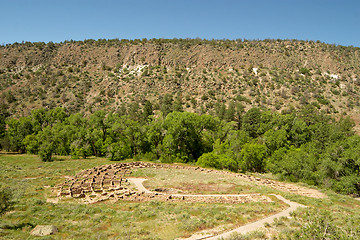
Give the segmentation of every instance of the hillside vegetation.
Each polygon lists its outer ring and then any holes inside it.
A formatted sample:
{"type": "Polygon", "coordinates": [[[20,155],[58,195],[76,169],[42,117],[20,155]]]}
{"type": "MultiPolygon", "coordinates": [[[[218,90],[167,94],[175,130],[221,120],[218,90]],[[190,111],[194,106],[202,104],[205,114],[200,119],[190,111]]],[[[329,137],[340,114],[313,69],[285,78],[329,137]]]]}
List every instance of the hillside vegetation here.
{"type": "Polygon", "coordinates": [[[348,114],[358,123],[360,72],[360,48],[337,46],[318,42],[291,40],[266,40],[262,41],[234,40],[202,40],[198,39],[106,40],[100,40],[66,41],[62,43],[25,43],[0,46],[0,97],[3,109],[7,109],[10,114],[18,117],[28,115],[32,109],[45,108],[64,107],[72,113],[83,112],[88,114],[97,110],[118,111],[128,111],[132,108],[144,108],[147,101],[151,102],[155,110],[161,110],[162,104],[172,102],[176,110],[183,109],[190,112],[215,114],[221,117],[224,108],[242,105],[246,109],[256,106],[277,111],[293,108],[298,109],[305,105],[310,104],[330,114],[348,114]]]}

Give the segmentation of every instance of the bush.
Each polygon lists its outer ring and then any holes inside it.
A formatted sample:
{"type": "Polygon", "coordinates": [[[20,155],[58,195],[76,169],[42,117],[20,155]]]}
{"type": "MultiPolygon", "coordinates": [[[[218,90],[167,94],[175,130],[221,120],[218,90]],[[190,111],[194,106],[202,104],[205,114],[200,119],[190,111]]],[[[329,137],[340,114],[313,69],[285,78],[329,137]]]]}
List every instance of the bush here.
{"type": "Polygon", "coordinates": [[[0,216],[11,209],[14,203],[12,200],[13,196],[12,191],[8,188],[0,187],[0,216]]]}
{"type": "Polygon", "coordinates": [[[186,163],[190,161],[189,156],[184,153],[174,153],[172,154],[168,152],[167,153],[163,153],[161,157],[159,158],[160,162],[165,163],[176,163],[174,162],[181,163],[186,163]]]}
{"type": "Polygon", "coordinates": [[[131,147],[126,143],[120,141],[120,142],[113,143],[109,145],[108,149],[109,159],[112,161],[116,161],[123,160],[131,156],[131,147]]]}
{"type": "Polygon", "coordinates": [[[359,227],[358,228],[359,219],[358,217],[350,216],[342,216],[344,222],[346,221],[347,224],[339,225],[339,222],[335,215],[329,211],[310,208],[300,215],[295,215],[295,220],[300,224],[300,228],[290,232],[281,235],[280,239],[327,239],[331,240],[344,239],[358,239],[359,227]]]}
{"type": "Polygon", "coordinates": [[[205,153],[198,159],[197,164],[198,165],[202,167],[208,167],[212,168],[221,169],[220,159],[218,155],[212,152],[208,153],[205,153]]]}
{"type": "Polygon", "coordinates": [[[254,143],[246,143],[240,153],[242,161],[242,170],[246,171],[263,172],[265,167],[265,163],[264,161],[266,154],[266,149],[265,145],[254,143]]]}
{"type": "Polygon", "coordinates": [[[134,157],[133,159],[137,161],[156,161],[158,159],[157,155],[153,152],[148,152],[140,154],[139,154],[135,156],[134,157]]]}
{"type": "Polygon", "coordinates": [[[319,103],[325,105],[327,105],[331,102],[323,96],[320,96],[316,98],[319,103]]]}
{"type": "Polygon", "coordinates": [[[209,97],[205,94],[201,97],[201,100],[205,101],[208,100],[209,97]]]}
{"type": "Polygon", "coordinates": [[[356,193],[359,194],[360,190],[360,177],[359,177],[354,174],[355,175],[348,176],[344,176],[339,179],[339,181],[333,180],[333,186],[334,190],[343,194],[352,194],[356,193]]]}
{"type": "Polygon", "coordinates": [[[54,160],[52,158],[53,150],[53,144],[48,142],[44,142],[40,147],[39,152],[40,159],[45,162],[49,162],[54,160]]]}
{"type": "Polygon", "coordinates": [[[85,158],[92,155],[91,149],[89,144],[84,142],[81,140],[75,140],[71,145],[70,147],[71,151],[71,157],[74,159],[79,159],[80,157],[85,158]]]}
{"type": "Polygon", "coordinates": [[[198,158],[197,165],[203,167],[207,167],[219,169],[227,169],[233,171],[237,171],[238,169],[238,165],[236,161],[232,158],[224,154],[217,155],[216,153],[212,152],[208,153],[204,153],[199,159],[198,158]]]}
{"type": "Polygon", "coordinates": [[[23,141],[23,143],[26,147],[26,151],[29,153],[33,154],[37,154],[39,150],[39,143],[37,138],[36,135],[32,134],[33,135],[27,135],[23,141]]]}
{"type": "Polygon", "coordinates": [[[301,74],[308,75],[310,74],[310,70],[306,68],[301,68],[300,71],[301,74]]]}

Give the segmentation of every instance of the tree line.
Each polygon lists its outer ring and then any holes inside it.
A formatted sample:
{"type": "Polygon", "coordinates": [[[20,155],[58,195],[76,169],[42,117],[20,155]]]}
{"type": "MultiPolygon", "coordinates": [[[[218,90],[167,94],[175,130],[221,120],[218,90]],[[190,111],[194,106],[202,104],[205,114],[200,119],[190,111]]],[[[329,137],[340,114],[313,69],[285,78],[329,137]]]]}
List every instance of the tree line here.
{"type": "MultiPolygon", "coordinates": [[[[74,158],[86,158],[90,156],[107,157],[113,161],[131,158],[142,160],[191,163],[201,166],[234,171],[271,172],[286,180],[299,181],[334,189],[339,192],[350,194],[360,194],[360,136],[353,134],[354,123],[348,118],[335,119],[309,105],[299,110],[292,110],[285,113],[280,113],[258,108],[252,108],[247,111],[235,112],[236,117],[227,118],[225,114],[220,117],[214,113],[213,115],[168,110],[154,116],[151,104],[147,102],[142,110],[137,108],[136,115],[117,112],[98,111],[86,116],[82,113],[70,114],[63,108],[33,110],[30,116],[18,118],[2,117],[0,123],[1,148],[6,151],[14,151],[23,153],[38,154],[43,161],[52,161],[55,155],[69,155],[74,158]]],[[[225,112],[230,110],[225,108],[225,112]]]]}

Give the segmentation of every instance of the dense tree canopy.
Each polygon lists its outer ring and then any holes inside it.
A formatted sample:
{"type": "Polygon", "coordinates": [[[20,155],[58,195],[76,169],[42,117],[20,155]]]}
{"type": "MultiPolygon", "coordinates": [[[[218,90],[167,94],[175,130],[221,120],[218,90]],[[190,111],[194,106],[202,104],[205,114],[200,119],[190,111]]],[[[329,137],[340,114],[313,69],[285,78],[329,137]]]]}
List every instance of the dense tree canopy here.
{"type": "Polygon", "coordinates": [[[0,128],[1,146],[4,150],[38,154],[43,161],[52,161],[55,155],[69,155],[74,158],[85,158],[89,156],[105,156],[112,160],[122,160],[128,158],[155,160],[166,162],[191,162],[201,166],[236,171],[251,171],[262,172],[269,171],[285,179],[328,187],[347,194],[360,194],[360,136],[354,135],[353,128],[354,124],[348,117],[335,121],[309,105],[303,109],[282,114],[255,108],[246,111],[233,111],[237,106],[218,106],[218,110],[212,115],[173,111],[171,105],[171,96],[165,96],[163,100],[164,104],[161,114],[155,115],[150,101],[145,101],[146,108],[142,110],[135,105],[128,109],[129,113],[97,111],[89,116],[85,116],[79,113],[70,115],[62,107],[49,110],[41,109],[33,111],[31,115],[17,119],[3,117],[1,121],[6,122],[6,127],[0,128]]]}

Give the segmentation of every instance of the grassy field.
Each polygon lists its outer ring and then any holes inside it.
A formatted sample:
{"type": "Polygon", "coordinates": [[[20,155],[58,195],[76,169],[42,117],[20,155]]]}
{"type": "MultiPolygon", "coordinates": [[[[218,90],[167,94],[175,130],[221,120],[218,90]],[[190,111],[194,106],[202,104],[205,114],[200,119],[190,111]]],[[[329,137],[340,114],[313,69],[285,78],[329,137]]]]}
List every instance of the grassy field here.
{"type": "MultiPolygon", "coordinates": [[[[11,188],[15,200],[15,204],[13,209],[0,217],[0,239],[172,239],[189,236],[194,233],[206,229],[224,226],[229,229],[280,211],[286,207],[283,203],[276,201],[272,203],[264,203],[256,202],[241,204],[218,204],[175,202],[162,202],[158,201],[140,202],[119,201],[114,203],[108,201],[95,204],[79,204],[71,200],[61,201],[55,204],[46,200],[55,194],[51,191],[52,187],[65,181],[65,177],[75,175],[78,171],[96,166],[113,163],[105,159],[97,158],[82,159],[60,158],[53,162],[41,162],[37,156],[29,155],[14,155],[0,154],[0,186],[11,188]],[[39,224],[51,224],[58,227],[59,233],[48,237],[36,238],[28,235],[32,228],[39,224]]],[[[239,179],[228,175],[219,175],[214,173],[196,172],[183,169],[163,169],[147,168],[132,170],[131,177],[142,177],[150,179],[143,184],[150,189],[161,187],[192,194],[227,193],[239,194],[246,193],[278,193],[289,199],[306,205],[308,208],[296,210],[291,219],[283,218],[279,219],[272,224],[267,225],[265,230],[245,235],[234,235],[232,239],[320,239],[325,235],[329,239],[360,239],[360,201],[347,196],[336,194],[327,190],[328,199],[317,199],[286,193],[239,179]]]]}
{"type": "MultiPolygon", "coordinates": [[[[61,201],[56,204],[47,202],[48,197],[52,195],[51,190],[54,185],[64,182],[66,176],[72,176],[80,170],[111,163],[107,159],[93,158],[76,160],[69,158],[62,158],[52,162],[41,162],[37,156],[29,155],[10,155],[0,154],[0,182],[3,187],[10,187],[14,194],[15,201],[14,209],[1,217],[0,234],[0,239],[32,239],[29,233],[33,227],[39,224],[51,224],[58,227],[60,233],[42,239],[171,239],[188,236],[200,230],[223,226],[231,227],[247,223],[279,211],[285,207],[282,202],[264,203],[257,202],[242,204],[221,204],[189,203],[182,202],[177,203],[154,201],[140,203],[138,202],[119,201],[115,203],[105,202],[87,205],[77,203],[71,200],[61,201]]],[[[166,182],[172,187],[185,191],[195,193],[250,193],[262,190],[248,183],[232,181],[230,177],[219,178],[211,174],[209,176],[189,174],[186,170],[154,169],[142,169],[134,171],[133,176],[147,177],[152,180],[145,182],[153,187],[164,187],[166,182]],[[181,184],[186,187],[181,189],[181,184]],[[204,189],[198,187],[204,185],[204,189]]]]}

